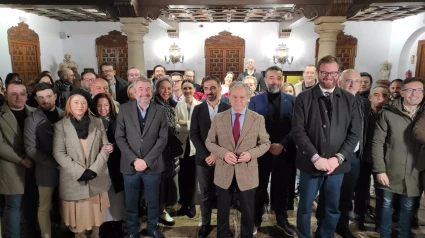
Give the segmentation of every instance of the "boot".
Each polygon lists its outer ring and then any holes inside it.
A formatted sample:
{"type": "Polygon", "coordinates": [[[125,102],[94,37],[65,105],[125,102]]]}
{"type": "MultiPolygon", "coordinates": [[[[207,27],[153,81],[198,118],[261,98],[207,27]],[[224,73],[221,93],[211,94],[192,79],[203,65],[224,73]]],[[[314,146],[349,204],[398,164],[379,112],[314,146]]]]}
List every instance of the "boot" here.
{"type": "Polygon", "coordinates": [[[93,228],[92,226],[91,238],[99,238],[99,227],[94,226],[93,228]]]}

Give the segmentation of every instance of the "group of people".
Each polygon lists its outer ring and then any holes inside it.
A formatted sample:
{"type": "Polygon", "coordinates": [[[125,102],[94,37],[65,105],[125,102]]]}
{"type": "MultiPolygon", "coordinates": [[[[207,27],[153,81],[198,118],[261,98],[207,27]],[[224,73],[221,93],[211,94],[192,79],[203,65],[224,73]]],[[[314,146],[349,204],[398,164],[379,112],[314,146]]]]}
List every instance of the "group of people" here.
{"type": "Polygon", "coordinates": [[[60,210],[61,220],[77,237],[123,237],[123,220],[127,228],[128,237],[139,237],[140,217],[147,214],[146,236],[165,237],[157,227],[158,222],[172,227],[176,222],[165,209],[177,203],[181,205],[178,215],[192,218],[196,216],[195,200],[199,190],[201,222],[197,237],[207,237],[213,228],[211,223],[212,209],[217,205],[217,237],[235,237],[229,225],[230,206],[234,205],[241,213],[241,237],[253,237],[261,226],[266,204],[270,203],[276,217],[276,226],[288,236],[311,237],[311,218],[313,203],[317,200],[316,218],[319,222],[314,237],[333,237],[335,232],[344,237],[354,237],[349,228],[349,215],[353,199],[356,224],[360,230],[365,230],[365,220],[369,205],[369,183],[373,176],[377,196],[375,224],[382,237],[391,237],[392,212],[399,213],[399,237],[409,237],[423,188],[420,174],[425,168],[425,135],[423,128],[425,113],[422,109],[424,82],[420,78],[396,79],[388,86],[379,84],[373,87],[371,74],[349,69],[340,72],[338,60],[332,56],[325,56],[315,65],[306,65],[302,81],[294,85],[284,82],[282,69],[273,65],[263,74],[255,70],[255,61],[249,58],[246,71],[237,77],[230,71],[223,80],[213,76],[204,76],[201,85],[194,83],[194,70],[168,75],[162,65],[154,66],[152,79],[144,78],[136,67],[128,68],[127,79],[117,77],[112,63],[101,64],[101,77],[91,71],[81,72],[81,88],[73,89],[74,72],[66,67],[58,72],[59,80],[54,82],[50,72],[42,72],[35,80],[33,92],[28,92],[19,75],[12,73],[5,80],[5,98],[0,114],[0,190],[4,204],[0,209],[4,222],[3,237],[20,238],[21,203],[29,237],[52,237],[51,210],[60,210]],[[296,228],[288,222],[288,210],[294,210],[295,185],[297,176],[299,181],[299,197],[296,228]],[[55,189],[59,192],[60,204],[55,206],[55,189]]]}

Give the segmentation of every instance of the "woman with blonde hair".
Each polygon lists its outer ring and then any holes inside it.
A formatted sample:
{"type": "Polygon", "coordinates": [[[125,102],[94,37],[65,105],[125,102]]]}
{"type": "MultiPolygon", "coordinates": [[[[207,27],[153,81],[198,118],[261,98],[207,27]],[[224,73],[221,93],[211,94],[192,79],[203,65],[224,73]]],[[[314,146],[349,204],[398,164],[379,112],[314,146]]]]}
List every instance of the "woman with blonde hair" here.
{"type": "Polygon", "coordinates": [[[295,89],[294,85],[288,82],[284,83],[283,83],[281,87],[282,92],[284,92],[291,95],[296,96],[295,93],[295,89]]]}
{"type": "Polygon", "coordinates": [[[53,143],[53,154],[56,160],[59,164],[60,175],[59,186],[59,193],[61,200],[62,210],[62,218],[64,222],[75,235],[76,238],[86,237],[84,231],[91,230],[91,238],[99,238],[99,226],[104,222],[105,216],[105,211],[109,206],[108,190],[111,186],[111,182],[108,170],[107,163],[109,155],[113,151],[113,147],[108,141],[104,126],[101,119],[91,116],[89,110],[89,96],[85,94],[80,90],[75,90],[70,94],[65,107],[64,118],[55,124],[55,129],[53,143]]]}

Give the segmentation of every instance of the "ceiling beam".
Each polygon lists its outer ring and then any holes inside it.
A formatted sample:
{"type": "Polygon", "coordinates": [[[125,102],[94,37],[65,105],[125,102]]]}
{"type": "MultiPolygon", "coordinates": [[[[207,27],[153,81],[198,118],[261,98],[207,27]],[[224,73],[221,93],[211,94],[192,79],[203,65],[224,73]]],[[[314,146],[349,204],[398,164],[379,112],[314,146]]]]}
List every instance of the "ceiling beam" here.
{"type": "Polygon", "coordinates": [[[243,5],[273,5],[294,4],[326,4],[328,0],[269,0],[240,0],[236,1],[222,0],[180,0],[177,2],[174,0],[139,0],[139,5],[198,5],[196,6],[203,5],[207,6],[218,5],[228,6],[243,5]]]}

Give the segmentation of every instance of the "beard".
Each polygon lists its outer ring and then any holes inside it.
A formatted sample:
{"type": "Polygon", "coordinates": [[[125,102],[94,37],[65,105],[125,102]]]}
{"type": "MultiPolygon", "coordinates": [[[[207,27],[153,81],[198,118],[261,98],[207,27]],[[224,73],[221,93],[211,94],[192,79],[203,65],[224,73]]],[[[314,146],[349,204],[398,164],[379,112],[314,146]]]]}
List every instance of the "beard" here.
{"type": "Polygon", "coordinates": [[[267,85],[267,88],[268,92],[272,93],[276,93],[280,92],[280,87],[275,85],[267,85]]]}
{"type": "Polygon", "coordinates": [[[54,107],[56,105],[49,103],[44,103],[41,105],[40,106],[43,111],[51,111],[54,107]]]}

